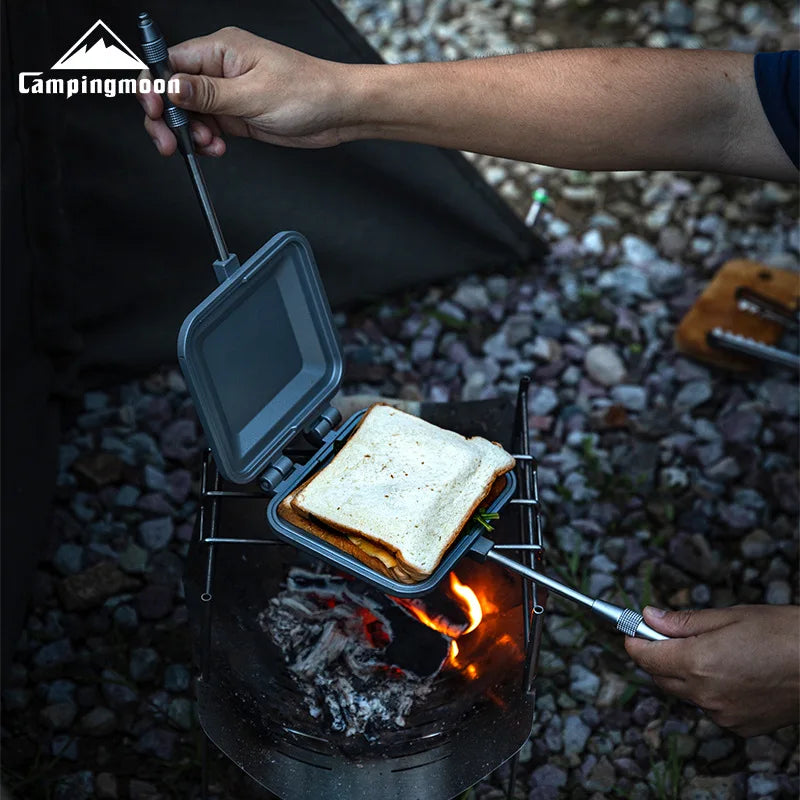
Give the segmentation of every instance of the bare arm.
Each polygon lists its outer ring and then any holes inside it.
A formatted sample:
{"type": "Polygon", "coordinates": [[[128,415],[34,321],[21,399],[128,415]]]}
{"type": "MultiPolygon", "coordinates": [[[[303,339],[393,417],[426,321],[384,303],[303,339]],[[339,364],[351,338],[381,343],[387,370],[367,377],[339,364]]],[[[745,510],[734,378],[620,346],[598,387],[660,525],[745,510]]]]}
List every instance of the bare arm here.
{"type": "MultiPolygon", "coordinates": [[[[590,170],[652,169],[707,170],[794,181],[798,175],[769,126],[756,92],[752,56],[731,52],[633,49],[593,49],[557,51],[454,62],[400,65],[347,65],[317,59],[236,29],[229,29],[178,45],[170,51],[175,69],[183,72],[181,93],[173,98],[177,104],[208,116],[195,125],[195,137],[208,155],[219,155],[225,149],[220,134],[243,135],[286,146],[319,147],[362,138],[400,139],[496,155],[560,167],[590,170]]],[[[141,98],[148,116],[146,127],[164,155],[175,151],[174,138],[160,119],[161,99],[151,93],[141,98]]]]}

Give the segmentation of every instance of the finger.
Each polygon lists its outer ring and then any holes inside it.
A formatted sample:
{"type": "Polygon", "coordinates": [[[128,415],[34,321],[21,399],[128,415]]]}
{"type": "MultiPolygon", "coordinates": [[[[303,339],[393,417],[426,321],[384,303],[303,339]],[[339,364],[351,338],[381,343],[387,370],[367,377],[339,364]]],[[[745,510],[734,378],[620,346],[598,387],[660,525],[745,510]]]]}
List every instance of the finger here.
{"type": "Polygon", "coordinates": [[[169,93],[169,99],[178,106],[187,110],[207,114],[220,115],[247,116],[252,98],[246,93],[242,78],[221,78],[205,75],[175,74],[179,81],[179,91],[169,93]]]}
{"type": "Polygon", "coordinates": [[[150,136],[158,151],[161,155],[168,156],[173,154],[177,146],[177,142],[174,135],[163,120],[155,120],[145,117],[144,125],[145,129],[150,136]]]}
{"type": "Polygon", "coordinates": [[[226,148],[226,144],[222,138],[214,137],[212,141],[207,145],[202,147],[197,147],[196,150],[201,155],[213,157],[219,157],[225,154],[226,148]]]}
{"type": "Polygon", "coordinates": [[[674,611],[664,611],[647,605],[643,611],[645,622],[659,632],[671,637],[685,637],[694,636],[724,627],[738,620],[739,614],[736,608],[674,611]]]}
{"type": "Polygon", "coordinates": [[[170,62],[175,72],[197,74],[201,73],[219,78],[224,75],[223,69],[225,56],[229,49],[229,44],[221,31],[213,34],[188,40],[168,48],[170,62]]]}
{"type": "Polygon", "coordinates": [[[632,660],[651,675],[663,677],[682,678],[686,673],[686,643],[679,640],[654,642],[632,637],[625,637],[625,648],[632,660]]]}
{"type": "Polygon", "coordinates": [[[689,685],[687,681],[679,678],[660,676],[653,676],[654,683],[667,693],[674,695],[684,700],[691,701],[689,685]]]}
{"type": "MultiPolygon", "coordinates": [[[[160,95],[152,91],[142,92],[137,89],[136,95],[146,114],[153,119],[159,118],[163,113],[163,101],[160,95]]],[[[145,78],[149,80],[150,74],[148,70],[143,70],[140,74],[140,79],[145,78]]],[[[141,86],[140,82],[137,82],[137,86],[141,86]]]]}
{"type": "Polygon", "coordinates": [[[198,120],[192,120],[190,123],[190,131],[194,145],[199,149],[208,145],[213,141],[214,135],[209,126],[203,122],[198,120]]]}

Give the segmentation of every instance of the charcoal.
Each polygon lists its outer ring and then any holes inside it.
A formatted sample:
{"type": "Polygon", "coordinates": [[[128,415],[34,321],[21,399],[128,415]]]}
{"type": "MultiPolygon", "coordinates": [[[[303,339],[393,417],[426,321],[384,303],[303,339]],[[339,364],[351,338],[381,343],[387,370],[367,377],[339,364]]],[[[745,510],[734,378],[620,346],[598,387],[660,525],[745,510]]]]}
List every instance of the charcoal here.
{"type": "Polygon", "coordinates": [[[429,693],[433,680],[447,659],[450,641],[448,637],[422,624],[395,602],[355,581],[295,567],[290,570],[285,589],[273,598],[257,620],[283,654],[287,668],[305,699],[309,714],[333,732],[351,736],[361,735],[371,742],[388,728],[401,728],[414,705],[429,693]]]}

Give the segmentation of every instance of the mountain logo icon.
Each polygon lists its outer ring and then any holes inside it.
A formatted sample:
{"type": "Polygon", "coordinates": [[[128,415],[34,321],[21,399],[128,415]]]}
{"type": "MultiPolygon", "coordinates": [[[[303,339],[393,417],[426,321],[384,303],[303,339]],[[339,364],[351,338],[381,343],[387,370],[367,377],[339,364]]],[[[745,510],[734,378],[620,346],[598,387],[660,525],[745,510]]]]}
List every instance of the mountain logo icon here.
{"type": "Polygon", "coordinates": [[[86,32],[53,66],[53,70],[146,70],[146,66],[135,54],[102,20],[98,19],[86,32]]]}

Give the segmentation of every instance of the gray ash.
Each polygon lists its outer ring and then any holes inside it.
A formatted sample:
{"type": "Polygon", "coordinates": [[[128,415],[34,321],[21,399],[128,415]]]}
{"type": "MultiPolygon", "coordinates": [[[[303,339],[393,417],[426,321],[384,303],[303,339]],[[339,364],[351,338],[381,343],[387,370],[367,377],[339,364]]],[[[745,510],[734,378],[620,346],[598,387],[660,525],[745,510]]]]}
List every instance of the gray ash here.
{"type": "Polygon", "coordinates": [[[414,620],[389,598],[345,578],[294,567],[289,572],[286,589],[271,599],[268,606],[258,617],[259,624],[283,653],[288,669],[297,682],[297,688],[305,697],[310,715],[326,724],[329,730],[349,736],[361,734],[371,741],[388,728],[402,728],[414,704],[428,695],[434,678],[448,657],[449,639],[414,620]]]}

